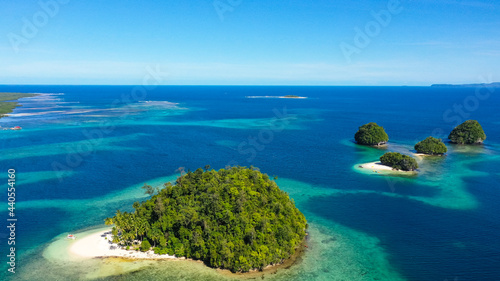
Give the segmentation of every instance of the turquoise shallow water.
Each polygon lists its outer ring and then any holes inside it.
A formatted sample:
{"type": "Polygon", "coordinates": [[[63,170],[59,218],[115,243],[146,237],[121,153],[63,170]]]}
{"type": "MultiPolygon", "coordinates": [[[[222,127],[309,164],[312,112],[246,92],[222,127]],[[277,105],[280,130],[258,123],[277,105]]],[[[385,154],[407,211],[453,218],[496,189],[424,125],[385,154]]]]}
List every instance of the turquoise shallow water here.
{"type": "MultiPolygon", "coordinates": [[[[0,131],[0,166],[3,171],[14,167],[17,176],[16,243],[18,267],[15,277],[6,273],[7,266],[2,262],[2,279],[23,280],[66,280],[89,279],[122,280],[216,280],[227,277],[196,263],[167,261],[121,262],[91,260],[81,264],[52,259],[65,234],[102,226],[103,219],[119,209],[127,210],[134,201],[145,199],[140,187],[145,183],[160,185],[175,178],[179,167],[193,170],[208,164],[217,169],[229,165],[253,165],[272,176],[277,175],[279,186],[289,193],[311,225],[309,247],[299,264],[264,279],[282,280],[497,280],[500,275],[500,220],[499,216],[500,178],[498,171],[500,145],[497,112],[500,99],[497,94],[480,101],[476,109],[466,105],[466,117],[479,120],[489,137],[484,146],[466,147],[448,144],[448,156],[417,159],[421,167],[417,176],[398,176],[358,170],[356,164],[374,161],[386,151],[410,152],[415,142],[429,136],[444,137],[462,116],[448,111],[475,93],[475,89],[414,87],[158,87],[140,101],[120,102],[122,96],[131,93],[132,86],[1,86],[0,91],[15,91],[47,93],[32,99],[23,99],[13,116],[0,119],[0,127],[23,126],[22,131],[0,131]],[[381,149],[356,146],[352,139],[357,127],[372,120],[385,127],[390,137],[389,146],[381,149]],[[279,96],[296,93],[309,99],[250,99],[245,96],[279,96]]],[[[6,254],[6,231],[2,227],[0,250],[6,254]]],[[[5,199],[0,216],[7,218],[5,199]]],[[[7,182],[4,172],[0,180],[7,182]]]]}

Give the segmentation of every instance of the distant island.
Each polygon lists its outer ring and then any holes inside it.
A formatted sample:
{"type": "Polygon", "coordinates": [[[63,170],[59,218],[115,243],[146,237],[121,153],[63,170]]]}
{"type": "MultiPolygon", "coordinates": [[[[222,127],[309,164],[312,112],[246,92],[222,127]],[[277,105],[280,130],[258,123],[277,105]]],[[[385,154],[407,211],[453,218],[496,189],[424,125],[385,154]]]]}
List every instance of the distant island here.
{"type": "Polygon", "coordinates": [[[6,113],[7,114],[10,113],[17,107],[22,106],[17,102],[16,102],[18,99],[26,97],[31,97],[36,96],[36,94],[18,93],[0,93],[0,118],[4,117],[6,113]]]}
{"type": "Polygon", "coordinates": [[[485,83],[467,84],[432,84],[431,87],[500,87],[500,82],[494,82],[492,83],[485,83]]]}
{"type": "Polygon", "coordinates": [[[233,272],[247,272],[253,270],[262,270],[271,265],[278,265],[288,260],[305,241],[307,223],[305,217],[295,206],[292,200],[266,175],[254,168],[233,167],[216,171],[206,165],[205,170],[200,168],[180,176],[173,185],[168,182],[161,191],[145,185],[146,193],[153,195],[148,201],[133,204],[135,211],[131,213],[118,211],[114,217],[106,219],[106,225],[114,224],[112,231],[113,243],[118,243],[122,248],[148,251],[152,248],[155,254],[189,258],[203,261],[206,265],[214,268],[227,269],[233,272]]]}
{"type": "Polygon", "coordinates": [[[308,97],[304,97],[295,95],[284,95],[286,96],[281,96],[281,98],[289,98],[300,99],[304,99],[308,97]]]}
{"type": "Polygon", "coordinates": [[[295,95],[286,95],[284,96],[246,96],[246,98],[261,98],[276,99],[280,98],[295,99],[307,99],[308,97],[301,96],[295,95]]]}

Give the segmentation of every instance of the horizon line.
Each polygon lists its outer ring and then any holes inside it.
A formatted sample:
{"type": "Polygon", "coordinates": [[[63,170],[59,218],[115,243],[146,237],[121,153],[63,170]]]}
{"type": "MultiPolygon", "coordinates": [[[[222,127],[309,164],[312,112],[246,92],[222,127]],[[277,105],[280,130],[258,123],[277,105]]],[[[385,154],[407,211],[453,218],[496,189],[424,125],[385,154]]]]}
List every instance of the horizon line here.
{"type": "MultiPolygon", "coordinates": [[[[443,83],[435,83],[427,85],[347,85],[311,85],[305,84],[303,85],[297,84],[232,84],[170,84],[150,85],[155,87],[168,86],[173,86],[184,87],[182,86],[195,87],[197,86],[202,87],[269,87],[428,87],[439,86],[444,87],[448,86],[452,87],[461,86],[465,87],[470,86],[479,86],[492,85],[497,86],[500,82],[492,82],[490,83],[463,83],[459,84],[443,83]]],[[[145,86],[140,84],[0,84],[0,86],[145,86]]]]}
{"type": "MultiPolygon", "coordinates": [[[[225,86],[238,87],[250,87],[248,86],[257,87],[430,87],[433,85],[448,85],[452,86],[457,85],[470,85],[468,84],[456,84],[438,83],[433,84],[425,85],[357,85],[353,84],[339,85],[330,85],[326,84],[322,85],[296,84],[171,84],[151,85],[151,87],[172,86],[195,86],[208,87],[212,86],[217,87],[225,86]]],[[[35,84],[0,84],[0,86],[144,86],[141,84],[39,84],[33,83],[35,84]]],[[[470,83],[475,85],[479,85],[482,83],[470,83]]]]}

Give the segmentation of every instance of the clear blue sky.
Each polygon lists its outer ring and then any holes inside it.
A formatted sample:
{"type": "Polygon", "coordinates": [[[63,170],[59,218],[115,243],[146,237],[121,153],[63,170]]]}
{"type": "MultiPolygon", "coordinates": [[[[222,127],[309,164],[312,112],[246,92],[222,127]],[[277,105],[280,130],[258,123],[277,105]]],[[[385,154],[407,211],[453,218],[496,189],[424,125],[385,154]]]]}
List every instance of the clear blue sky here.
{"type": "Polygon", "coordinates": [[[0,84],[141,84],[149,66],[170,74],[161,83],[166,84],[180,84],[309,85],[428,85],[434,83],[466,83],[500,81],[500,1],[468,0],[401,0],[375,1],[314,0],[265,1],[235,0],[170,1],[92,0],[41,0],[42,3],[57,3],[57,9],[51,6],[43,8],[37,1],[20,0],[16,1],[0,0],[0,84]],[[369,42],[355,41],[357,30],[364,30],[368,26],[371,30],[369,42]],[[383,10],[391,16],[378,23],[373,14],[383,10]]]}

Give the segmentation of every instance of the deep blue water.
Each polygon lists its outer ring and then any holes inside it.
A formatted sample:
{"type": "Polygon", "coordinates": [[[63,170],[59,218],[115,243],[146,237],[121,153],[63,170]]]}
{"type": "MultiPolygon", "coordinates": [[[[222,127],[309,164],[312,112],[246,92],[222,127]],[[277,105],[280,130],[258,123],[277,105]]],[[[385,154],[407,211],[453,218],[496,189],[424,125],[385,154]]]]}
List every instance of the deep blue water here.
{"type": "MultiPolygon", "coordinates": [[[[312,196],[298,207],[307,214],[360,231],[379,238],[391,265],[407,280],[498,280],[500,276],[500,187],[499,153],[500,149],[499,89],[478,99],[474,88],[388,87],[284,87],[220,86],[164,86],[148,91],[144,101],[165,101],[176,103],[175,107],[166,106],[150,110],[147,104],[124,100],[122,96],[131,94],[133,86],[0,86],[0,92],[64,93],[46,102],[55,106],[43,111],[57,111],[46,115],[1,118],[0,127],[23,126],[23,131],[0,131],[0,173],[10,168],[16,169],[19,181],[16,196],[20,206],[18,210],[17,248],[22,271],[23,254],[31,251],[38,255],[50,240],[61,233],[74,231],[102,223],[102,219],[113,214],[117,208],[129,206],[133,199],[107,205],[98,203],[93,207],[94,215],[83,219],[77,215],[79,206],[69,206],[77,199],[93,200],[152,179],[173,175],[180,166],[193,170],[208,164],[217,169],[230,165],[255,166],[268,174],[331,189],[350,191],[342,196],[312,196]],[[356,164],[375,160],[385,151],[372,148],[358,147],[351,142],[358,126],[374,121],[384,127],[390,138],[389,150],[411,148],[414,143],[431,135],[444,138],[457,123],[469,119],[478,119],[487,134],[485,145],[468,150],[448,144],[451,153],[444,159],[423,160],[432,172],[417,177],[400,180],[392,187],[381,177],[357,173],[352,167],[356,164]],[[457,188],[464,190],[477,204],[473,207],[442,207],[405,197],[439,198],[445,175],[457,180],[457,188]],[[62,167],[71,174],[63,178],[43,178],[39,172],[53,173],[54,167],[62,167]],[[309,99],[246,98],[246,96],[278,96],[290,94],[305,96],[309,99]],[[44,207],[31,208],[36,200],[46,200],[44,207]],[[278,116],[293,115],[290,119],[280,119],[271,125],[278,110],[278,116]],[[104,133],[99,121],[112,125],[112,129],[104,133]],[[129,104],[140,105],[131,111],[123,111],[129,104]],[[66,114],[70,111],[94,109],[90,112],[66,114]],[[104,138],[88,137],[90,132],[101,134],[104,138]],[[249,138],[258,142],[255,146],[249,145],[249,138]],[[392,192],[403,197],[386,196],[392,192]],[[60,206],[51,208],[51,201],[60,206]],[[360,189],[372,193],[357,193],[360,189]],[[74,153],[83,148],[85,153],[74,153]],[[464,111],[456,111],[457,105],[464,111]]],[[[25,106],[16,109],[15,114],[37,112],[38,105],[27,100],[25,106]]],[[[2,256],[7,250],[2,238],[2,256]]],[[[2,227],[0,235],[8,235],[2,227]]]]}

